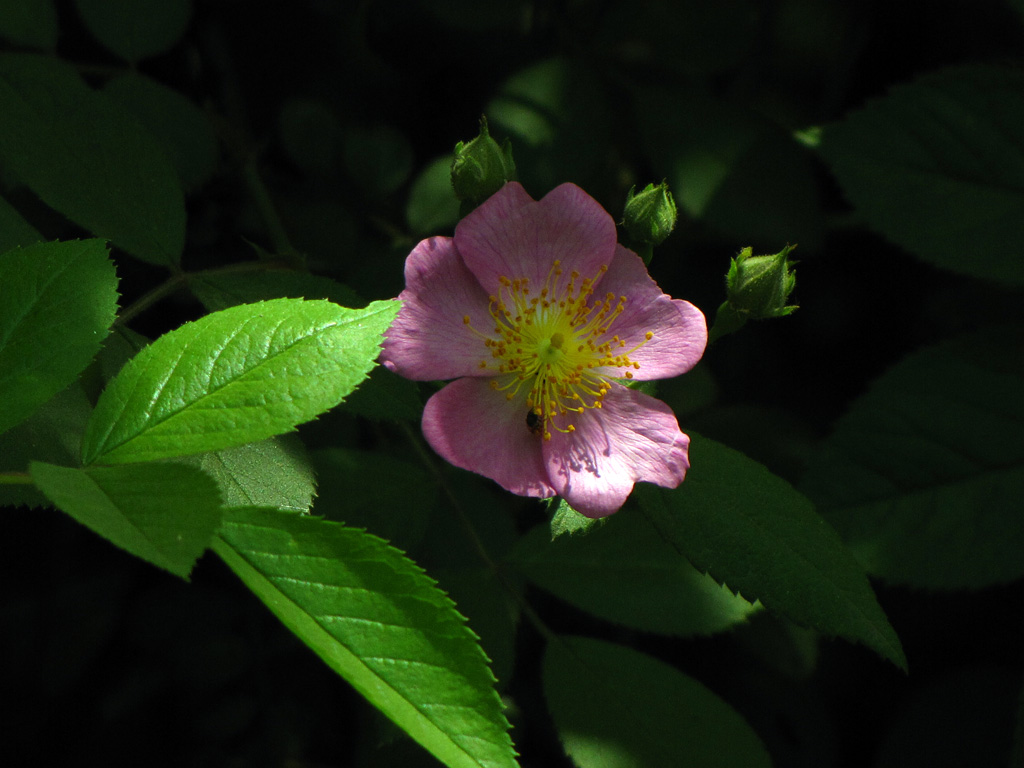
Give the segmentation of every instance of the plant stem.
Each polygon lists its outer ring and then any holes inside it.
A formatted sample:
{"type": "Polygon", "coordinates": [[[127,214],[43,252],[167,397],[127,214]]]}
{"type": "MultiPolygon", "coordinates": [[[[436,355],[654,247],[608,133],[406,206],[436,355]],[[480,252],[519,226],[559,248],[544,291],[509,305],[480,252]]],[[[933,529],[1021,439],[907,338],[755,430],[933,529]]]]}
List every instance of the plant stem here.
{"type": "Polygon", "coordinates": [[[555,634],[528,603],[520,591],[506,577],[502,568],[491,558],[471,521],[455,495],[446,482],[442,473],[417,436],[407,423],[402,422],[401,427],[421,462],[436,479],[483,563],[494,575],[505,591],[516,601],[522,612],[546,640],[550,641],[555,638],[555,634]]]}
{"type": "Polygon", "coordinates": [[[114,321],[113,325],[123,325],[161,299],[173,293],[187,283],[188,277],[187,273],[179,272],[149,291],[123,310],[114,321]]]}
{"type": "Polygon", "coordinates": [[[0,485],[32,485],[33,481],[28,472],[0,472],[0,485]]]}
{"type": "Polygon", "coordinates": [[[716,313],[715,320],[709,332],[707,346],[708,348],[718,339],[743,327],[747,321],[746,317],[736,312],[727,300],[719,308],[716,313]]]}
{"type": "Polygon", "coordinates": [[[278,255],[289,256],[295,253],[279,216],[274,206],[267,188],[258,172],[255,158],[251,156],[243,163],[242,174],[246,188],[256,207],[266,229],[274,250],[278,255]]]}
{"type": "Polygon", "coordinates": [[[290,269],[294,267],[292,263],[283,259],[238,263],[196,272],[182,272],[171,276],[163,283],[154,288],[127,307],[114,321],[114,325],[123,325],[156,302],[188,284],[189,281],[207,276],[212,276],[250,272],[257,272],[275,269],[290,269]]]}

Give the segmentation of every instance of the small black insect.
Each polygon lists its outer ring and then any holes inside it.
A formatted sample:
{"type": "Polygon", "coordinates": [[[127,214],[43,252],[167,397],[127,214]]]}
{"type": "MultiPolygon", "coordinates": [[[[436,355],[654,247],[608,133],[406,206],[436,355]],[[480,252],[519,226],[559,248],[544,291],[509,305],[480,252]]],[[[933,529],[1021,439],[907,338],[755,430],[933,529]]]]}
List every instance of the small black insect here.
{"type": "Polygon", "coordinates": [[[536,413],[535,410],[532,409],[527,412],[526,419],[526,424],[529,430],[532,434],[539,435],[543,433],[544,424],[541,416],[536,413]]]}

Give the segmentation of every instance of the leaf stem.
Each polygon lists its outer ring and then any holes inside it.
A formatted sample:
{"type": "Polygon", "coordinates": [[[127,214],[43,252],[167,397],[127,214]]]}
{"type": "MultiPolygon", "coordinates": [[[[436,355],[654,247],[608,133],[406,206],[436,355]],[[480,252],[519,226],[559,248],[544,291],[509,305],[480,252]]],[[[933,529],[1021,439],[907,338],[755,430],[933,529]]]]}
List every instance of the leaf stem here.
{"type": "Polygon", "coordinates": [[[246,188],[256,207],[266,229],[274,250],[278,254],[284,256],[298,256],[291,244],[281,220],[271,199],[270,194],[258,171],[255,158],[251,156],[242,165],[242,175],[246,188]]]}
{"type": "Polygon", "coordinates": [[[165,281],[149,291],[127,307],[115,318],[113,326],[123,325],[149,307],[182,287],[187,283],[188,277],[186,273],[180,272],[171,276],[165,281]]]}
{"type": "Polygon", "coordinates": [[[717,339],[730,333],[737,331],[745,325],[747,321],[746,317],[738,312],[726,301],[718,308],[714,322],[709,332],[707,344],[708,349],[717,339]]]}
{"type": "Polygon", "coordinates": [[[34,482],[31,477],[27,472],[0,472],[0,485],[32,485],[34,482]]]}
{"type": "Polygon", "coordinates": [[[257,272],[275,269],[294,269],[294,264],[284,259],[243,262],[195,272],[181,272],[170,277],[163,283],[154,288],[127,307],[114,321],[114,326],[123,325],[158,301],[186,285],[192,280],[203,277],[237,273],[257,272]]]}
{"type": "Polygon", "coordinates": [[[522,612],[546,640],[552,640],[557,636],[546,624],[529,604],[521,592],[506,576],[503,570],[491,557],[462,506],[445,480],[443,474],[408,423],[402,421],[401,428],[420,460],[438,482],[481,560],[494,575],[505,591],[516,601],[522,612]]]}

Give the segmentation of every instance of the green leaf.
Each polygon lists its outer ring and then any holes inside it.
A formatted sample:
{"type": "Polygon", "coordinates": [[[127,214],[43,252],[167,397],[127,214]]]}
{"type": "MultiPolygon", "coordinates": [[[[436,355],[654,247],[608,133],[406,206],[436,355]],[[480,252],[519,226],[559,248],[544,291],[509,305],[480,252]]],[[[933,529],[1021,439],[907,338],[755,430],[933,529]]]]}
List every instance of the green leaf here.
{"type": "Polygon", "coordinates": [[[407,137],[398,129],[388,125],[381,125],[371,128],[367,127],[351,128],[344,138],[343,157],[346,170],[355,183],[372,194],[384,195],[395,191],[405,182],[411,171],[413,159],[413,150],[407,137]]]}
{"type": "Polygon", "coordinates": [[[221,508],[216,485],[198,469],[175,464],[146,464],[118,467],[69,468],[34,461],[30,466],[30,473],[37,486],[56,506],[92,530],[128,552],[187,580],[194,563],[210,543],[221,519],[221,508]]]}
{"type": "Polygon", "coordinates": [[[580,768],[730,768],[767,768],[773,764],[759,737],[733,708],[697,681],[665,663],[637,651],[603,641],[580,637],[556,637],[548,644],[543,663],[543,683],[547,703],[566,751],[580,768]]]}
{"type": "Polygon", "coordinates": [[[288,100],[282,107],[277,123],[283,148],[293,162],[306,173],[322,177],[335,173],[340,160],[342,128],[332,108],[322,101],[303,98],[294,98],[288,100]]]}
{"type": "Polygon", "coordinates": [[[798,239],[803,247],[813,251],[823,236],[818,184],[808,151],[794,140],[789,132],[750,108],[727,103],[690,89],[650,87],[640,90],[636,102],[637,117],[646,153],[656,174],[667,178],[680,209],[738,243],[753,246],[758,253],[774,253],[787,243],[798,239]]]}
{"type": "Polygon", "coordinates": [[[33,411],[71,383],[97,354],[115,316],[117,278],[105,244],[100,240],[42,243],[0,254],[0,283],[3,287],[3,299],[0,303],[0,433],[31,415],[33,411]]]}
{"type": "Polygon", "coordinates": [[[1024,71],[992,66],[964,66],[931,73],[911,83],[893,88],[890,93],[825,129],[820,149],[850,200],[872,228],[936,266],[959,273],[1024,286],[1019,250],[1024,237],[1024,71]]]}
{"type": "Polygon", "coordinates": [[[0,54],[0,161],[52,208],[94,233],[153,265],[177,264],[184,244],[185,209],[183,196],[175,171],[158,144],[123,107],[107,97],[88,88],[71,66],[51,57],[10,53],[0,54]]]}
{"type": "Polygon", "coordinates": [[[896,583],[935,589],[980,588],[1024,577],[1024,523],[1020,505],[1024,492],[1024,355],[1024,332],[1017,330],[989,330],[941,343],[912,354],[878,379],[841,420],[811,464],[802,485],[868,572],[896,583]]]}
{"type": "MultiPolygon", "coordinates": [[[[26,472],[32,460],[64,465],[76,464],[79,456],[81,438],[92,407],[79,380],[40,406],[28,419],[0,435],[0,472],[26,472]]],[[[0,504],[15,505],[23,504],[30,507],[50,506],[48,500],[32,485],[0,485],[0,504]]]]}
{"type": "Polygon", "coordinates": [[[180,39],[188,25],[191,14],[191,0],[75,0],[78,11],[89,30],[106,48],[126,60],[132,62],[166,52],[180,39]]]}
{"type": "Polygon", "coordinates": [[[327,302],[282,299],[228,308],[165,334],[137,354],[110,383],[97,403],[83,440],[83,463],[117,464],[152,460],[225,449],[283,433],[333,407],[359,385],[374,365],[382,335],[400,306],[394,301],[377,301],[362,310],[349,310],[327,302]]]}
{"type": "Polygon", "coordinates": [[[350,526],[364,528],[406,552],[413,550],[421,541],[426,531],[429,516],[437,500],[437,485],[422,467],[381,452],[336,448],[315,451],[313,458],[320,485],[315,509],[316,513],[350,526]]]}
{"type": "Polygon", "coordinates": [[[422,414],[423,406],[416,383],[399,376],[381,366],[373,370],[368,381],[341,405],[342,411],[376,421],[419,421],[422,414]]]}
{"type": "MultiPolygon", "coordinates": [[[[500,577],[493,570],[482,567],[434,568],[429,572],[438,582],[439,586],[455,600],[460,613],[466,617],[470,628],[480,639],[481,646],[489,660],[491,668],[498,681],[499,690],[511,681],[516,657],[516,627],[519,616],[519,605],[510,597],[508,589],[509,579],[505,573],[500,577]]],[[[513,588],[521,589],[521,584],[516,580],[512,580],[513,588]]]]}
{"type": "Polygon", "coordinates": [[[18,246],[29,246],[44,239],[35,228],[22,218],[18,211],[0,196],[0,254],[18,246]]]}
{"type": "Polygon", "coordinates": [[[58,31],[57,16],[52,0],[0,0],[0,37],[18,45],[51,51],[56,47],[58,31]]]}
{"type": "Polygon", "coordinates": [[[213,175],[218,157],[218,148],[212,125],[206,115],[198,106],[178,92],[135,72],[128,72],[108,81],[102,91],[129,110],[160,144],[176,170],[184,190],[192,190],[201,186],[213,175]]]}
{"type": "Polygon", "coordinates": [[[356,307],[366,305],[349,287],[326,277],[287,269],[263,269],[243,272],[209,271],[189,276],[189,286],[195,295],[209,311],[217,311],[241,304],[280,298],[325,299],[345,307],[356,307]]]}
{"type": "Polygon", "coordinates": [[[589,180],[604,180],[607,169],[602,153],[594,148],[610,146],[613,120],[619,116],[612,111],[604,83],[593,67],[572,57],[557,57],[535,63],[511,75],[485,109],[492,134],[501,144],[506,137],[511,140],[519,178],[527,189],[550,189],[569,178],[586,187],[589,180]]]}
{"type": "Polygon", "coordinates": [[[1019,669],[986,664],[970,657],[959,665],[935,670],[924,684],[911,689],[886,726],[885,736],[876,753],[872,768],[920,768],[944,766],[992,766],[998,768],[1020,768],[1023,744],[1013,744],[1012,713],[1019,705],[1019,669]]]}
{"type": "Polygon", "coordinates": [[[459,219],[459,202],[455,195],[452,185],[451,176],[452,155],[447,155],[434,160],[425,167],[412,183],[406,210],[406,220],[412,232],[424,236],[451,230],[459,219]]]}
{"type": "Polygon", "coordinates": [[[180,459],[176,461],[197,466],[214,479],[218,486],[225,506],[263,506],[298,512],[309,512],[316,490],[315,477],[303,444],[294,434],[288,434],[236,447],[180,459]]]}
{"type": "Polygon", "coordinates": [[[593,528],[602,526],[608,518],[589,518],[574,510],[565,499],[556,498],[549,501],[548,508],[550,512],[553,502],[555,507],[549,527],[551,542],[560,536],[585,534],[593,528]]]}
{"type": "MultiPolygon", "coordinates": [[[[696,77],[706,78],[716,73],[736,71],[756,47],[764,15],[763,7],[754,0],[720,0],[710,3],[705,0],[648,0],[642,3],[619,3],[608,5],[594,20],[599,26],[598,37],[591,44],[595,50],[605,49],[635,67],[651,68],[659,73],[658,79],[672,82],[692,80],[696,77]],[[625,41],[634,41],[627,53],[623,46],[625,41]]],[[[780,32],[774,29],[773,37],[780,32]]]]}
{"type": "Polygon", "coordinates": [[[710,634],[724,630],[745,619],[756,607],[698,571],[667,542],[636,509],[609,517],[606,523],[583,536],[563,536],[552,542],[548,525],[538,525],[522,539],[511,555],[511,562],[534,584],[575,606],[601,618],[639,630],[685,636],[710,634]]]}
{"type": "Polygon", "coordinates": [[[370,702],[450,768],[516,766],[507,726],[484,654],[452,603],[412,561],[367,532],[312,518],[256,508],[229,510],[214,549],[251,590],[296,634],[370,702]]]}
{"type": "Polygon", "coordinates": [[[904,670],[907,664],[900,642],[876,599],[864,572],[832,528],[817,514],[808,499],[759,464],[729,448],[691,433],[690,457],[692,466],[684,483],[673,491],[642,484],[635,491],[646,514],[661,534],[697,568],[751,600],[758,600],[769,609],[822,633],[861,642],[904,670]]]}

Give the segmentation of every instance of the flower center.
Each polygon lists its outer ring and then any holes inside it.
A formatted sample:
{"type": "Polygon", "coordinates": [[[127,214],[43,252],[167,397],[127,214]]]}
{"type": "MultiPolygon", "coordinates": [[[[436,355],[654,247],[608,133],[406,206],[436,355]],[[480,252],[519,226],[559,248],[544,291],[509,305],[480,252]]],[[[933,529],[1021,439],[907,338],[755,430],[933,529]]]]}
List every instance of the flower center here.
{"type": "Polygon", "coordinates": [[[573,432],[572,416],[587,409],[600,408],[613,378],[632,378],[632,371],[641,367],[628,356],[654,336],[649,330],[642,341],[630,350],[618,335],[610,335],[612,327],[626,306],[627,298],[608,293],[603,297],[594,297],[594,285],[609,268],[603,265],[596,276],[583,278],[574,270],[566,277],[556,259],[540,291],[534,291],[526,278],[510,279],[502,275],[498,295],[489,297],[489,311],[494,323],[491,335],[473,327],[467,315],[462,320],[482,340],[490,355],[480,361],[480,368],[494,371],[497,375],[491,382],[492,388],[503,391],[510,402],[526,389],[526,426],[533,433],[551,439],[551,428],[564,432],[573,432]]]}

